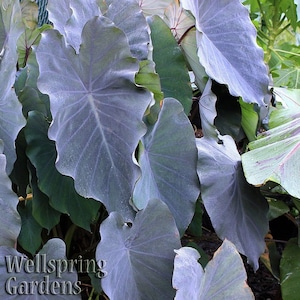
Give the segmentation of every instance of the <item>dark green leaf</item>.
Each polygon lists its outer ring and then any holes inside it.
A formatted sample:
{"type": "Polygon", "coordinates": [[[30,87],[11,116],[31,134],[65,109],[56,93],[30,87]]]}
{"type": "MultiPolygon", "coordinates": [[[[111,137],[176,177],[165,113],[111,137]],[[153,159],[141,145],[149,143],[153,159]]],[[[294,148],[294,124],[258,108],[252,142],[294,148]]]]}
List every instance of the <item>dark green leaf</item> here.
{"type": "Polygon", "coordinates": [[[38,186],[38,180],[36,177],[35,171],[32,170],[31,174],[32,178],[31,180],[32,196],[33,194],[32,201],[32,214],[35,219],[40,225],[48,230],[48,232],[56,225],[59,223],[60,219],[61,213],[53,208],[50,204],[50,202],[48,196],[41,191],[38,186]]]}
{"type": "Polygon", "coordinates": [[[269,198],[268,201],[269,206],[268,219],[271,220],[272,220],[290,211],[290,208],[282,201],[274,199],[269,198]]]}
{"type": "Polygon", "coordinates": [[[50,106],[49,99],[48,95],[43,94],[38,90],[37,85],[37,79],[39,75],[39,67],[36,60],[34,53],[31,53],[27,61],[26,67],[22,69],[18,72],[18,75],[14,86],[18,97],[22,105],[23,114],[27,119],[28,112],[33,110],[41,112],[44,116],[51,120],[50,106]]]}
{"type": "MultiPolygon", "coordinates": [[[[61,175],[55,168],[56,152],[54,142],[48,139],[47,134],[49,125],[43,116],[39,113],[35,112],[30,112],[28,118],[28,122],[25,131],[28,144],[27,153],[31,161],[37,170],[38,181],[39,189],[49,196],[51,206],[60,212],[68,214],[74,223],[90,231],[90,224],[94,221],[100,206],[100,202],[90,199],[86,199],[78,195],[75,190],[73,180],[69,177],[61,175]]],[[[37,207],[37,211],[43,219],[43,209],[37,207]]],[[[40,200],[44,199],[46,196],[37,190],[38,194],[41,198],[40,200]]]]}
{"type": "Polygon", "coordinates": [[[292,238],[294,239],[289,240],[283,252],[282,257],[280,264],[280,278],[282,295],[283,299],[292,300],[299,300],[299,292],[300,270],[300,249],[296,238],[292,238]]]}
{"type": "Polygon", "coordinates": [[[43,228],[37,222],[33,216],[32,211],[32,201],[28,200],[27,202],[21,202],[18,206],[18,211],[21,217],[22,225],[20,233],[18,237],[18,242],[24,250],[34,255],[39,247],[41,246],[42,242],[41,233],[43,228]]]}
{"type": "Polygon", "coordinates": [[[196,203],[194,216],[188,228],[188,231],[191,235],[199,237],[202,236],[202,215],[203,213],[202,208],[202,204],[200,200],[199,199],[196,203]]]}
{"type": "Polygon", "coordinates": [[[13,189],[18,194],[16,195],[21,196],[25,199],[27,195],[27,191],[29,183],[29,182],[28,159],[26,154],[26,150],[27,144],[25,138],[24,131],[24,127],[19,133],[15,143],[16,143],[16,150],[17,158],[14,164],[14,167],[10,175],[10,177],[14,185],[13,189]]]}
{"type": "Polygon", "coordinates": [[[160,77],[162,90],[165,98],[172,97],[180,101],[184,108],[185,113],[188,115],[190,111],[192,103],[192,89],[190,85],[190,80],[184,57],[178,45],[169,28],[162,19],[157,16],[154,16],[148,19],[151,30],[151,36],[153,47],[153,60],[156,65],[156,70],[160,77]]]}
{"type": "Polygon", "coordinates": [[[212,88],[213,93],[215,93],[217,97],[216,107],[217,115],[215,119],[215,123],[216,127],[222,135],[229,135],[233,137],[236,141],[240,133],[241,127],[241,123],[242,117],[240,105],[237,98],[230,95],[226,86],[220,85],[214,82],[212,88]]]}

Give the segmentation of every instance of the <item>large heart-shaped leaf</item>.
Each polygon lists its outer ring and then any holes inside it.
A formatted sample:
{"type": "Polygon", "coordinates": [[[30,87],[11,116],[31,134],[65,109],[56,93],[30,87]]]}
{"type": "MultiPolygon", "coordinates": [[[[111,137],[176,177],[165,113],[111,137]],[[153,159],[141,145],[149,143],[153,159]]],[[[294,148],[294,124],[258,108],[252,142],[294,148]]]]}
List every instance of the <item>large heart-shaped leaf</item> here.
{"type": "Polygon", "coordinates": [[[0,153],[0,204],[1,208],[0,215],[0,229],[1,227],[0,236],[0,246],[6,245],[11,247],[15,246],[16,241],[20,230],[21,224],[20,217],[16,209],[18,203],[18,199],[11,189],[11,183],[5,171],[6,165],[6,157],[2,154],[3,150],[3,145],[0,140],[1,155],[0,153]]]}
{"type": "Polygon", "coordinates": [[[101,224],[100,228],[101,240],[96,251],[96,259],[106,262],[104,270],[107,272],[107,276],[102,279],[102,287],[105,293],[112,299],[173,299],[175,292],[172,288],[171,282],[173,269],[174,249],[181,248],[179,234],[172,216],[166,205],[161,201],[151,199],[144,210],[138,212],[131,228],[118,213],[112,212],[108,218],[101,224]]]}
{"type": "Polygon", "coordinates": [[[258,267],[258,259],[265,249],[264,237],[268,229],[268,221],[267,217],[268,207],[266,200],[263,198],[258,189],[248,184],[244,176],[240,156],[236,148],[234,140],[229,136],[221,136],[219,144],[215,139],[204,137],[197,140],[198,154],[199,159],[198,164],[198,173],[201,184],[201,195],[205,206],[218,236],[223,239],[226,238],[233,242],[239,251],[247,256],[249,261],[256,271],[258,267]]]}
{"type": "Polygon", "coordinates": [[[164,94],[164,97],[172,97],[180,101],[184,108],[185,113],[188,115],[190,111],[192,102],[192,89],[190,83],[190,78],[188,74],[188,71],[184,57],[178,45],[169,28],[163,20],[157,16],[147,18],[151,29],[151,38],[153,46],[153,60],[156,65],[156,70],[160,77],[162,90],[164,94]]]}
{"type": "Polygon", "coordinates": [[[20,130],[25,124],[25,120],[22,114],[22,109],[18,100],[12,87],[14,83],[16,74],[16,66],[18,58],[16,49],[17,47],[17,40],[22,32],[21,13],[19,2],[18,0],[1,2],[0,11],[0,88],[1,92],[0,99],[0,139],[2,139],[4,143],[4,154],[6,155],[7,161],[6,170],[8,174],[12,171],[13,165],[16,158],[15,147],[15,140],[20,130]]]}
{"type": "Polygon", "coordinates": [[[150,42],[150,39],[148,31],[148,25],[144,16],[136,0],[113,0],[109,6],[107,11],[105,15],[114,22],[116,26],[120,28],[127,35],[132,55],[140,60],[146,60],[148,57],[148,46],[150,42]]]}
{"type": "MultiPolygon", "coordinates": [[[[55,167],[56,153],[54,142],[49,140],[47,136],[48,128],[48,124],[44,117],[40,113],[34,112],[30,112],[28,118],[25,130],[26,138],[28,145],[27,150],[27,154],[37,171],[38,179],[38,186],[43,192],[49,196],[51,205],[57,210],[63,213],[70,215],[71,220],[77,225],[89,230],[90,230],[90,225],[96,217],[100,204],[100,203],[92,199],[86,199],[77,194],[74,188],[74,183],[72,179],[59,173],[55,167]]],[[[48,209],[42,209],[43,206],[49,204],[49,200],[45,199],[45,195],[39,191],[37,187],[34,186],[34,200],[39,200],[34,204],[35,212],[35,216],[38,221],[43,218],[45,222],[45,212],[51,214],[49,219],[54,220],[55,218],[48,209]]],[[[46,226],[42,224],[45,228],[51,229],[53,227],[46,226]]]]}
{"type": "Polygon", "coordinates": [[[257,189],[247,183],[242,168],[240,155],[237,150],[234,140],[229,136],[221,136],[218,132],[213,124],[216,116],[216,103],[217,97],[211,90],[212,83],[209,79],[199,103],[200,114],[204,138],[197,139],[198,155],[198,174],[201,185],[201,196],[212,223],[219,237],[223,239],[226,238],[233,242],[239,251],[247,256],[254,269],[258,269],[258,260],[265,247],[264,238],[268,228],[268,222],[267,218],[268,206],[266,201],[257,189]],[[246,223],[244,220],[250,220],[246,223]]]}
{"type": "Polygon", "coordinates": [[[15,249],[4,246],[0,247],[0,286],[1,284],[0,295],[1,299],[22,299],[26,300],[55,299],[81,299],[79,294],[81,290],[75,269],[66,258],[66,248],[64,242],[59,239],[50,239],[33,259],[30,259],[20,253],[15,249]]]}
{"type": "Polygon", "coordinates": [[[129,201],[135,183],[139,175],[138,168],[134,163],[132,157],[139,140],[145,131],[142,121],[143,115],[152,98],[150,93],[134,85],[134,77],[139,68],[137,60],[131,57],[126,35],[108,19],[104,17],[96,17],[87,23],[83,30],[82,37],[83,42],[80,49],[80,53],[76,55],[73,49],[65,45],[63,38],[55,31],[48,31],[43,37],[37,51],[37,57],[40,68],[40,75],[38,83],[40,90],[50,96],[53,121],[49,130],[49,138],[55,140],[58,154],[56,165],[59,171],[63,174],[73,177],[75,181],[75,188],[82,196],[99,200],[105,204],[108,211],[120,211],[125,216],[132,218],[133,214],[129,201]]]}
{"type": "Polygon", "coordinates": [[[185,247],[175,251],[176,255],[174,262],[173,285],[177,291],[175,299],[178,300],[183,300],[187,299],[191,300],[206,299],[204,300],[243,299],[254,299],[254,295],[246,282],[247,277],[242,259],[233,244],[226,239],[217,251],[216,251],[212,260],[207,265],[204,270],[198,262],[200,256],[196,249],[185,247]]]}
{"type": "Polygon", "coordinates": [[[78,53],[82,41],[81,38],[81,33],[84,26],[89,20],[96,16],[100,16],[101,13],[97,4],[95,0],[70,0],[64,1],[56,0],[50,0],[47,8],[49,11],[49,18],[54,24],[54,28],[60,31],[60,33],[64,35],[67,43],[71,45],[76,51],[78,53]]]}
{"type": "Polygon", "coordinates": [[[166,98],[163,102],[162,108],[157,121],[154,126],[150,128],[142,140],[143,148],[139,161],[142,172],[142,177],[137,183],[134,192],[134,204],[140,209],[144,208],[149,200],[153,198],[159,198],[167,204],[175,219],[180,233],[183,233],[191,221],[194,213],[195,203],[199,194],[199,183],[197,175],[197,151],[195,141],[194,132],[188,119],[184,113],[181,105],[174,99],[170,98],[166,98]]]}
{"type": "Polygon", "coordinates": [[[184,8],[191,11],[196,19],[198,54],[201,63],[205,68],[207,74],[221,84],[227,84],[230,92],[233,96],[241,96],[245,102],[256,103],[262,106],[269,102],[270,98],[267,94],[269,81],[266,67],[263,58],[263,51],[256,45],[256,30],[250,19],[247,8],[243,6],[239,0],[213,0],[209,1],[197,0],[182,0],[181,2],[184,8]]]}

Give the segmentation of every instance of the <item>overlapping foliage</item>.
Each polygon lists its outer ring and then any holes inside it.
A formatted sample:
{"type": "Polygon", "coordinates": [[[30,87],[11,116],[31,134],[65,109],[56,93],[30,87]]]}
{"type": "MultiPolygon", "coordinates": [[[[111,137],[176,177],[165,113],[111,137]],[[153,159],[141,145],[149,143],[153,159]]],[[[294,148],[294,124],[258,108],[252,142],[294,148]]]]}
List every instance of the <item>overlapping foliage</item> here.
{"type": "MultiPolygon", "coordinates": [[[[245,1],[251,13],[252,23],[247,8],[238,0],[176,0],[144,1],[48,0],[49,24],[37,26],[37,5],[29,0],[2,0],[1,5],[0,31],[1,59],[0,63],[1,89],[0,107],[1,171],[0,199],[1,239],[0,250],[1,284],[5,285],[9,276],[5,271],[5,256],[21,256],[21,251],[33,257],[44,253],[54,260],[65,259],[71,252],[77,226],[88,230],[100,224],[100,238],[93,232],[93,243],[86,252],[99,262],[105,262],[105,276],[101,281],[92,279],[94,289],[112,299],[186,299],[222,299],[234,296],[238,299],[252,299],[253,295],[246,283],[246,274],[238,252],[245,255],[254,270],[258,270],[260,257],[266,247],[264,237],[268,230],[268,204],[259,187],[270,181],[278,184],[296,199],[300,197],[296,179],[299,174],[299,91],[274,87],[273,92],[281,97],[276,108],[272,108],[268,64],[276,83],[298,88],[298,78],[290,66],[297,55],[297,47],[275,41],[284,30],[296,31],[299,25],[295,2],[278,1],[273,7],[276,11],[272,19],[268,14],[270,4],[265,1],[245,1]],[[196,250],[183,247],[180,240],[192,221],[201,226],[193,217],[197,200],[206,209],[217,234],[224,242],[205,269],[197,261],[199,256],[196,250]],[[202,138],[196,138],[191,121],[192,100],[199,102],[202,138]],[[257,132],[266,122],[270,128],[257,137],[257,132]],[[256,41],[258,31],[259,43],[269,37],[261,50],[256,41]],[[63,228],[66,214],[70,227],[63,228]],[[227,98],[217,90],[226,89],[227,98]],[[197,277],[187,280],[191,272],[197,277]],[[189,82],[192,73],[196,82],[189,82]],[[59,236],[58,228],[66,231],[59,236]],[[65,239],[52,239],[54,235],[65,239]]],[[[287,259],[294,255],[298,262],[297,246],[292,241],[283,256],[280,266],[283,295],[289,299],[295,281],[286,279],[289,270],[287,259]]],[[[32,276],[20,272],[20,281],[39,280],[39,273],[32,276]]],[[[68,281],[77,282],[77,273],[62,273],[68,281]]],[[[33,290],[34,297],[38,297],[38,290],[33,290]]],[[[55,280],[54,270],[50,277],[55,280]]]]}

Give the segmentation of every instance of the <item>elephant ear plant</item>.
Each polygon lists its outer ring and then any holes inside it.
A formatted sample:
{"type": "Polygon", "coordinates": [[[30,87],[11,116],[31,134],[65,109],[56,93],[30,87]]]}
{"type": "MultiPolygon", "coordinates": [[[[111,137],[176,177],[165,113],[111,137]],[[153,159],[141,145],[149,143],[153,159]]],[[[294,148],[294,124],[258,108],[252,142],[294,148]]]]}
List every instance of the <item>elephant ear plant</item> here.
{"type": "MultiPolygon", "coordinates": [[[[269,77],[262,50],[256,43],[256,30],[250,19],[248,9],[238,0],[161,0],[157,1],[115,0],[47,0],[48,21],[41,23],[41,10],[33,0],[2,0],[0,8],[1,77],[0,134],[1,144],[0,167],[0,218],[1,226],[0,268],[1,298],[47,299],[56,297],[80,299],[86,285],[91,287],[90,299],[97,293],[111,299],[242,299],[254,299],[253,293],[246,283],[247,276],[239,253],[243,254],[255,271],[259,268],[259,259],[265,248],[264,237],[268,230],[268,206],[258,187],[249,184],[245,178],[242,162],[246,163],[249,183],[262,184],[268,175],[262,173],[258,180],[254,180],[249,160],[251,153],[262,150],[264,145],[252,143],[242,160],[241,155],[244,150],[237,146],[242,139],[247,142],[255,140],[259,123],[267,117],[271,96],[269,92],[269,77]],[[199,265],[199,252],[182,244],[181,239],[191,225],[202,228],[196,213],[200,203],[204,205],[217,234],[224,242],[207,266],[199,265]],[[189,119],[194,98],[198,101],[203,138],[195,138],[195,131],[189,119]],[[223,104],[227,111],[217,109],[221,101],[213,89],[224,85],[235,101],[223,104]],[[79,239],[82,232],[89,236],[89,243],[79,239]],[[231,107],[238,117],[232,120],[231,107]]],[[[267,160],[266,156],[260,155],[259,160],[267,160]]]]}

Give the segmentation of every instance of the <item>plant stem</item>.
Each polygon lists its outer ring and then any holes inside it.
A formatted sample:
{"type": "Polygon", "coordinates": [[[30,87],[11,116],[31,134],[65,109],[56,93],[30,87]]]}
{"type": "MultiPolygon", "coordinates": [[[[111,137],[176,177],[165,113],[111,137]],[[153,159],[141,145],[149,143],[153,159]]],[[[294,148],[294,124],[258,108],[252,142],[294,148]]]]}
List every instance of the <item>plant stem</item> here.
{"type": "Polygon", "coordinates": [[[68,256],[71,245],[72,239],[75,231],[77,227],[75,224],[72,224],[69,228],[65,236],[66,249],[67,255],[68,256]]]}

